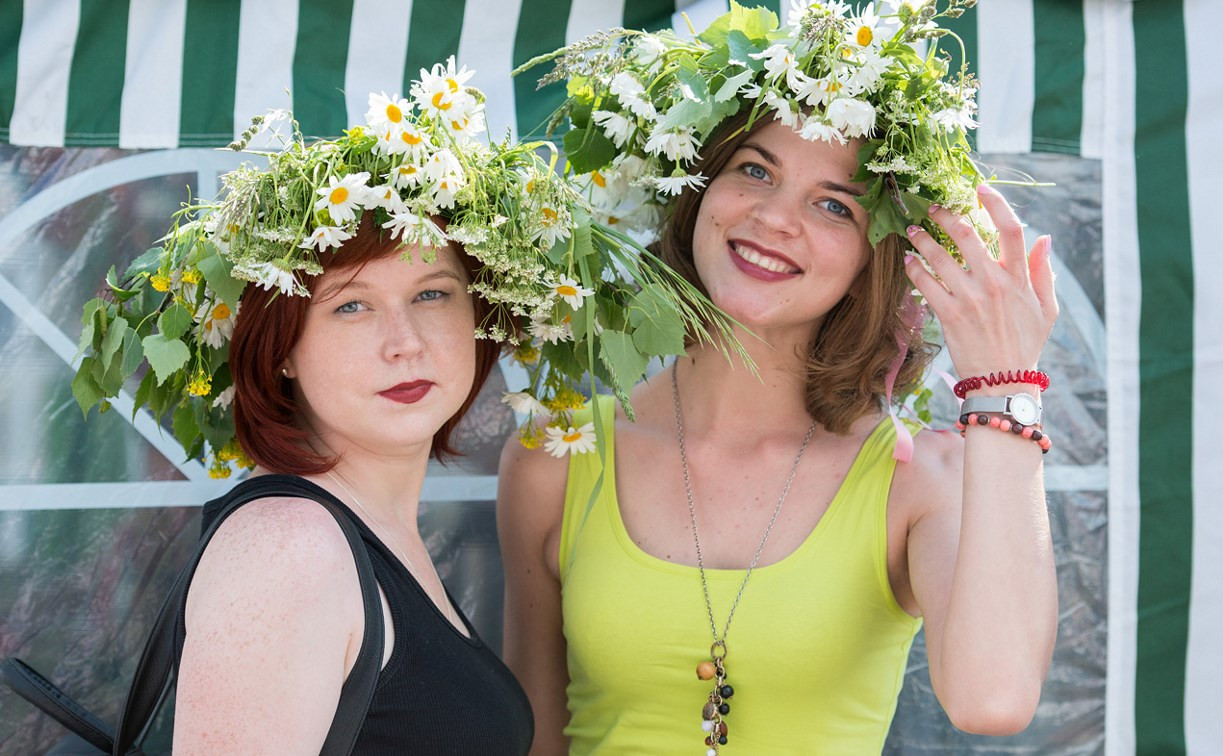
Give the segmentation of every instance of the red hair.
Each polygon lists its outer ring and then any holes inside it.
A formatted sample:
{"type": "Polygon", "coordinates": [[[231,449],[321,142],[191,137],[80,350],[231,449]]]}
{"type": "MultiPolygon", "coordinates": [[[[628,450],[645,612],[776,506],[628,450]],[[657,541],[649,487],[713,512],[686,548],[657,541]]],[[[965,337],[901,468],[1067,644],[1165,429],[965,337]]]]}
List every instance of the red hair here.
{"type": "MultiPolygon", "coordinates": [[[[249,284],[242,295],[241,315],[237,318],[229,351],[229,364],[235,390],[233,405],[236,437],[244,451],[255,463],[274,472],[301,475],[320,474],[332,468],[338,460],[312,451],[307,442],[310,434],[298,424],[303,409],[293,393],[291,383],[280,370],[301,335],[310,301],[307,297],[283,295],[249,284]]],[[[369,217],[365,219],[352,239],[345,243],[341,252],[319,255],[325,271],[358,269],[369,262],[400,253],[400,242],[383,235],[369,217]]],[[[433,438],[429,456],[442,461],[461,454],[451,444],[452,433],[471,406],[501,354],[501,345],[489,339],[476,339],[475,370],[471,389],[458,411],[442,425],[433,438]]],[[[469,277],[473,281],[479,263],[455,245],[459,260],[469,277]]],[[[480,296],[473,296],[476,323],[486,322],[491,307],[480,296]]],[[[303,282],[312,292],[319,276],[306,276],[303,282]]]]}

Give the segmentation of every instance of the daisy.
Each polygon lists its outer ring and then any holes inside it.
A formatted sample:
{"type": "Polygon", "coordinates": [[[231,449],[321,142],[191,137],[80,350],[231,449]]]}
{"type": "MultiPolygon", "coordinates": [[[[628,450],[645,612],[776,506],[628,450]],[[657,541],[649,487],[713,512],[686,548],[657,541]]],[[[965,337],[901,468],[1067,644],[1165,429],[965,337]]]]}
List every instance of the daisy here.
{"type": "Polygon", "coordinates": [[[605,135],[618,147],[623,147],[633,132],[635,125],[631,120],[619,113],[602,110],[597,110],[592,112],[592,118],[603,130],[605,135]]]}
{"type": "Polygon", "coordinates": [[[388,183],[379,186],[370,188],[367,195],[366,206],[370,208],[379,207],[393,215],[403,210],[404,204],[399,192],[393,184],[388,183]]]}
{"type": "Polygon", "coordinates": [[[666,50],[665,46],[659,38],[651,34],[646,34],[638,37],[633,50],[633,56],[637,63],[647,68],[652,67],[666,50]]]}
{"type": "Polygon", "coordinates": [[[569,453],[589,453],[595,451],[595,436],[593,423],[588,422],[579,428],[570,426],[566,429],[550,426],[545,429],[548,440],[545,443],[545,448],[552,456],[560,458],[569,453]]]}
{"type": "Polygon", "coordinates": [[[971,108],[966,107],[961,108],[946,108],[932,114],[931,118],[946,130],[951,131],[958,127],[966,131],[975,129],[978,125],[972,116],[971,108]]]}
{"type": "Polygon", "coordinates": [[[423,247],[438,247],[445,246],[447,239],[445,234],[430,217],[416,214],[405,209],[395,214],[389,221],[383,223],[383,227],[390,230],[392,238],[399,238],[406,244],[418,244],[423,247]]]}
{"type": "Polygon", "coordinates": [[[852,20],[850,27],[846,34],[846,43],[863,48],[876,47],[880,44],[876,34],[876,29],[879,19],[874,10],[874,2],[870,2],[858,17],[852,20]]]}
{"type": "Polygon", "coordinates": [[[397,94],[393,97],[388,97],[384,92],[379,94],[371,93],[368,100],[369,109],[366,115],[366,122],[372,128],[380,131],[388,128],[397,129],[403,127],[406,123],[405,119],[410,113],[412,105],[397,94]]]}
{"type": "Polygon", "coordinates": [[[774,44],[762,52],[749,54],[752,58],[763,60],[767,79],[773,81],[784,75],[790,90],[797,91],[802,85],[804,77],[798,67],[797,60],[790,46],[783,44],[774,44]]]}
{"type": "Polygon", "coordinates": [[[547,343],[552,344],[573,340],[572,326],[570,321],[563,321],[559,325],[550,323],[546,320],[534,320],[527,328],[529,334],[535,338],[547,343]]]}
{"type": "Polygon", "coordinates": [[[462,174],[462,166],[454,154],[449,149],[442,149],[430,155],[424,166],[425,176],[431,181],[436,182],[447,177],[456,177],[462,174]]]}
{"type": "Polygon", "coordinates": [[[383,177],[387,179],[398,189],[405,189],[414,187],[418,185],[424,176],[424,174],[420,167],[411,163],[405,163],[395,168],[383,177]]]}
{"type": "Polygon", "coordinates": [[[457,175],[446,175],[433,186],[433,202],[440,208],[450,208],[454,207],[456,194],[464,185],[462,177],[457,175]]]}
{"type": "Polygon", "coordinates": [[[236,309],[232,310],[229,306],[220,300],[211,302],[205,301],[195,314],[195,320],[199,327],[199,332],[202,340],[209,346],[215,349],[219,348],[232,337],[237,314],[236,309]]]}
{"type": "Polygon", "coordinates": [[[774,109],[775,113],[775,119],[780,121],[794,130],[798,130],[799,126],[799,114],[791,101],[779,95],[774,91],[767,91],[763,99],[764,103],[774,109]]]}
{"type": "Polygon", "coordinates": [[[644,147],[645,151],[654,154],[666,154],[669,160],[677,163],[681,158],[689,163],[696,158],[698,148],[702,145],[693,135],[693,128],[685,126],[666,130],[659,126],[654,127],[644,147]]]}
{"type": "Polygon", "coordinates": [[[502,402],[508,404],[515,413],[531,416],[545,413],[546,409],[538,400],[529,393],[524,391],[518,392],[509,392],[503,393],[502,402]]]}
{"type": "Polygon", "coordinates": [[[462,105],[466,99],[470,98],[463,86],[474,73],[465,67],[455,70],[455,57],[451,55],[445,66],[439,63],[434,65],[431,71],[420,69],[420,81],[412,86],[412,94],[421,110],[445,115],[457,104],[462,105]]]}
{"type": "Polygon", "coordinates": [[[848,97],[841,97],[832,101],[827,108],[825,115],[829,123],[844,135],[851,138],[866,136],[874,128],[876,117],[876,111],[873,105],[864,100],[848,97]]]}
{"type": "Polygon", "coordinates": [[[845,137],[838,131],[820,117],[813,116],[805,119],[802,128],[799,132],[802,137],[809,141],[822,141],[830,143],[835,142],[842,144],[846,142],[845,137]]]}
{"type": "Polygon", "coordinates": [[[558,209],[549,205],[543,205],[539,211],[539,225],[533,235],[533,240],[540,241],[548,250],[559,241],[568,238],[570,232],[569,225],[570,218],[567,212],[562,209],[558,209]]]}
{"type": "Polygon", "coordinates": [[[366,183],[371,175],[366,171],[341,177],[330,175],[328,187],[321,187],[315,191],[322,197],[315,204],[315,210],[326,210],[333,221],[337,223],[346,223],[355,220],[355,209],[365,201],[366,183]]]}
{"type": "Polygon", "coordinates": [[[347,231],[342,227],[336,226],[318,226],[309,237],[297,246],[308,249],[312,247],[316,248],[318,252],[322,252],[331,247],[339,247],[346,241],[352,238],[352,234],[347,231]]]}
{"type": "Polygon", "coordinates": [[[581,308],[583,299],[594,294],[593,290],[582,286],[574,279],[565,275],[560,275],[552,279],[545,281],[544,285],[551,289],[551,296],[556,296],[561,298],[575,311],[581,308]]]}
{"type": "Polygon", "coordinates": [[[688,174],[680,170],[678,170],[669,177],[655,177],[652,182],[660,192],[669,196],[676,196],[682,193],[686,188],[702,188],[707,178],[702,174],[688,174]]]}
{"type": "Polygon", "coordinates": [[[235,265],[233,272],[243,279],[248,280],[265,290],[277,289],[285,296],[301,293],[308,295],[308,291],[299,285],[293,272],[279,267],[272,262],[235,265]]]}
{"type": "Polygon", "coordinates": [[[636,116],[652,121],[657,119],[657,112],[653,104],[644,97],[644,87],[637,79],[627,72],[621,72],[614,76],[609,85],[609,91],[626,107],[636,116]]]}

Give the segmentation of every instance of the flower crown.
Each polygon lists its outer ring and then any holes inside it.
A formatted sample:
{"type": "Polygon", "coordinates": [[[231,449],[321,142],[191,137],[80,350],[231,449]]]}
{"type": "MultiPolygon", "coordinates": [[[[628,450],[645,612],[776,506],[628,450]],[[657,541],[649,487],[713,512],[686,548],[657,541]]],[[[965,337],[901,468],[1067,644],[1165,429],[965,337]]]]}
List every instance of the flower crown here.
{"type": "Polygon", "coordinates": [[[786,25],[779,28],[777,16],[765,8],[747,9],[731,1],[731,10],[689,42],[669,30],[651,33],[614,29],[528,62],[519,71],[555,59],[555,69],[540,81],[540,86],[567,79],[569,97],[550,122],[553,129],[567,117],[571,126],[563,140],[571,172],[602,222],[646,233],[655,232],[669,200],[689,187],[700,188],[710,178],[699,172],[698,149],[716,134],[729,118],[749,109],[745,130],[764,119],[779,119],[809,140],[843,143],[860,139],[859,169],[853,179],[866,185],[866,194],[858,199],[870,216],[869,238],[873,244],[913,223],[924,226],[944,242],[951,242],[927,217],[928,206],[935,203],[970,216],[981,231],[993,231],[986,214],[979,212],[974,187],[986,179],[971,158],[966,132],[974,128],[976,81],[962,68],[949,77],[949,58],[939,52],[937,41],[951,33],[935,25],[938,18],[959,16],[977,0],[954,0],[940,13],[937,0],[886,0],[891,12],[880,15],[872,2],[858,13],[839,0],[793,3],[786,25]],[[915,48],[920,40],[931,43],[924,57],[915,48]]]}
{"type": "Polygon", "coordinates": [[[309,296],[301,276],[321,274],[320,255],[341,252],[364,217],[371,217],[388,237],[403,244],[405,259],[419,243],[422,259],[431,263],[437,247],[455,240],[481,264],[469,289],[491,305],[491,316],[477,326],[476,336],[504,343],[528,369],[532,385],[505,398],[515,409],[530,416],[520,435],[529,447],[545,441],[555,455],[592,449],[590,429],[573,430],[570,413],[585,401],[577,387],[591,374],[613,389],[629,414],[627,391],[643,375],[649,359],[683,352],[685,334],[729,336],[730,322],[683,280],[623,235],[592,220],[588,201],[565,180],[537,152],[550,143],[482,143],[475,138],[484,130],[484,95],[466,84],[473,72],[455,68],[453,56],[445,66],[437,64],[410,87],[411,99],[370,94],[367,126],[350,128],[341,138],[306,142],[289,113],[260,117],[231,148],[242,151],[257,133],[284,119],[293,124],[282,150],[265,153],[267,168],[245,165],[225,175],[221,199],[185,204],[160,245],[137,258],[120,278],[112,267],[106,279],[109,291],[85,304],[80,348],[84,354],[71,388],[84,413],[99,403],[103,412],[144,362],[148,365],[135,394],[135,410],[145,405],[159,418],[170,413],[172,431],[190,457],[203,460],[215,477],[227,477],[233,467],[251,465],[235,441],[228,350],[244,289],[252,284],[285,296],[309,296]],[[554,413],[548,428],[536,421],[546,409],[554,413]],[[447,221],[444,229],[432,220],[439,215],[447,221]]]}

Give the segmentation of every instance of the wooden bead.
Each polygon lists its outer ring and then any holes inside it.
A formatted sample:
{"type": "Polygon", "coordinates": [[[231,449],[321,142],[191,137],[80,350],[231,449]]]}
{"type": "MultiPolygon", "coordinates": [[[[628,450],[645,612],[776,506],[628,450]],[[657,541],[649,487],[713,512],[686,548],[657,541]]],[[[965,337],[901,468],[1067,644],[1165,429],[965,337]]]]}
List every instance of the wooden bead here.
{"type": "Polygon", "coordinates": [[[711,661],[704,661],[699,663],[696,669],[697,677],[702,680],[710,680],[714,678],[716,671],[716,665],[711,661]]]}
{"type": "Polygon", "coordinates": [[[704,705],[702,712],[702,720],[713,720],[717,713],[717,706],[713,702],[709,702],[704,705]]]}

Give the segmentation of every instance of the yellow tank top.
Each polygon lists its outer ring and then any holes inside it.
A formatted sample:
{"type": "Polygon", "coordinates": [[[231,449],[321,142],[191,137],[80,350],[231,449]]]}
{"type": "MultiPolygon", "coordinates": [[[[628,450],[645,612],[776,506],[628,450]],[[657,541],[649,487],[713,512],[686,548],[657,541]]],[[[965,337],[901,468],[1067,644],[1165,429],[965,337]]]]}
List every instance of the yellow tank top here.
{"type": "MultiPolygon", "coordinates": [[[[886,505],[893,469],[894,427],[886,417],[867,439],[825,514],[803,543],[782,561],[755,569],[730,627],[726,682],[734,687],[724,756],[880,753],[895,709],[912,640],[921,623],[901,609],[890,590],[886,565],[886,505]]],[[[705,752],[700,713],[712,683],[696,679],[695,664],[707,658],[712,639],[697,568],[673,563],[645,553],[629,537],[619,513],[614,476],[613,400],[603,396],[599,402],[605,434],[608,471],[588,515],[585,510],[602,467],[597,452],[571,456],[559,556],[570,683],[567,692],[571,720],[566,729],[573,754],[692,754],[705,752]]],[[[744,570],[705,570],[719,631],[744,575],[744,570]]]]}

